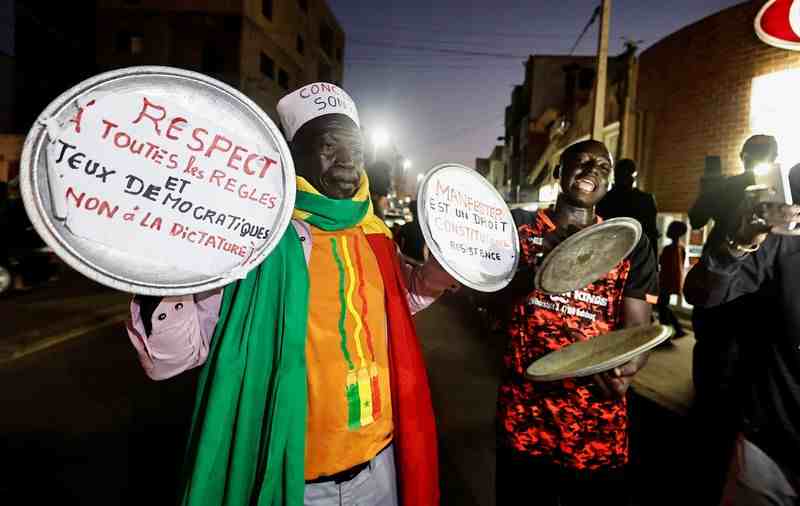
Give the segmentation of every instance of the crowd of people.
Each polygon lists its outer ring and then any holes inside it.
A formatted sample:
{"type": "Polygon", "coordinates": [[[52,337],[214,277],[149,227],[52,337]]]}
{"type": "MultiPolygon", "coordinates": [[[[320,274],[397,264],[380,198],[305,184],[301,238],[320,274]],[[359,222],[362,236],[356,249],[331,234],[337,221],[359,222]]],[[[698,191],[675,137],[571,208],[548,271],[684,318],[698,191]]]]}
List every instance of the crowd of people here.
{"type": "MultiPolygon", "coordinates": [[[[244,279],[208,293],[177,297],[134,297],[127,331],[148,376],[165,379],[195,367],[203,366],[188,446],[181,505],[322,505],[431,506],[440,504],[436,425],[420,343],[411,317],[458,284],[426,250],[417,219],[398,233],[404,256],[379,217],[387,191],[386,183],[365,175],[360,125],[356,105],[337,87],[336,94],[343,107],[318,111],[304,107],[298,91],[285,96],[277,106],[296,167],[298,192],[292,224],[270,257],[244,279]]],[[[492,299],[507,344],[497,402],[496,504],[516,504],[532,489],[531,505],[628,504],[625,482],[629,455],[628,387],[647,360],[647,353],[596,376],[535,383],[525,378],[525,369],[535,360],[559,348],[618,329],[652,324],[654,302],[662,322],[675,327],[676,338],[685,333],[669,306],[669,296],[683,293],[700,311],[693,324],[701,351],[695,354],[698,429],[712,444],[697,451],[705,486],[693,504],[765,504],[796,505],[800,482],[800,328],[800,311],[791,293],[799,273],[800,238],[773,233],[800,221],[800,207],[774,203],[744,204],[745,180],[732,179],[714,187],[718,196],[701,195],[696,214],[715,219],[714,237],[683,287],[686,226],[675,222],[665,232],[671,243],[659,253],[655,198],[635,187],[636,166],[633,160],[614,161],[605,144],[583,140],[564,149],[554,173],[561,190],[553,207],[513,213],[520,241],[520,262],[512,283],[492,299]],[[543,257],[572,233],[618,215],[639,219],[644,232],[631,253],[608,273],[582,290],[591,296],[562,295],[563,301],[581,311],[555,311],[548,294],[534,287],[534,275],[543,257]],[[718,206],[708,212],[703,201],[718,206]]],[[[776,159],[768,138],[746,142],[741,155],[747,172],[757,163],[776,159]]]]}

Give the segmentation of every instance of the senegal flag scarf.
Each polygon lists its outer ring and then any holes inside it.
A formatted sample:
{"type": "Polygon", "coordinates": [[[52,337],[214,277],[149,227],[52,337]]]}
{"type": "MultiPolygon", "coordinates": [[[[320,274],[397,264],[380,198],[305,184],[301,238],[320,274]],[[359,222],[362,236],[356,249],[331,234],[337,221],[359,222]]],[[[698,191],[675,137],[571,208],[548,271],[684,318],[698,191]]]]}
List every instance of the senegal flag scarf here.
{"type": "MultiPolygon", "coordinates": [[[[301,506],[303,502],[307,392],[305,354],[309,281],[303,249],[295,228],[290,226],[268,258],[244,279],[226,286],[208,358],[201,374],[187,452],[181,505],[187,506],[301,506]]],[[[405,506],[436,506],[439,501],[436,433],[425,366],[406,300],[406,291],[391,234],[381,220],[373,215],[366,176],[353,200],[333,200],[318,193],[304,178],[298,178],[294,218],[329,231],[361,226],[378,261],[385,287],[389,342],[389,361],[395,433],[394,440],[401,503],[405,506]]]]}

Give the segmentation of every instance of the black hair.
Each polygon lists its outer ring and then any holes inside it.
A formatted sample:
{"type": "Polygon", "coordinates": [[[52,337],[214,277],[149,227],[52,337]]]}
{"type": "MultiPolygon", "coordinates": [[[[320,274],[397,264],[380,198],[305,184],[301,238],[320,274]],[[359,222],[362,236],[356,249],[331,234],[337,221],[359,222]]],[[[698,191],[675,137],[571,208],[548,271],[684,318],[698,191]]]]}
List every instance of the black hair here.
{"type": "Polygon", "coordinates": [[[679,238],[685,235],[688,230],[687,226],[684,222],[680,221],[672,221],[668,227],[666,232],[666,236],[670,239],[677,242],[679,238]]]}
{"type": "Polygon", "coordinates": [[[624,176],[632,177],[637,171],[636,163],[631,159],[625,158],[617,161],[614,169],[616,177],[626,175],[624,176]]]}

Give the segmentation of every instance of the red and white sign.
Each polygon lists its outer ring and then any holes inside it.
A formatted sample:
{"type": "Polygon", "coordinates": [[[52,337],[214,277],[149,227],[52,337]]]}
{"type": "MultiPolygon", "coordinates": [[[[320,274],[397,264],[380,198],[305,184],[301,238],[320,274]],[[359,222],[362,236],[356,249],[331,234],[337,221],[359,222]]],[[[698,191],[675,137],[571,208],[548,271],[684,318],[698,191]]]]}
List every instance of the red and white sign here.
{"type": "Polygon", "coordinates": [[[289,150],[277,127],[257,105],[235,89],[201,74],[165,67],[130,67],[95,76],[66,91],[44,110],[30,131],[23,150],[20,187],[27,211],[38,233],[59,256],[81,273],[113,288],[148,295],[177,295],[202,292],[244,277],[270,253],[289,224],[294,202],[294,169],[289,150]]]}
{"type": "Polygon", "coordinates": [[[800,51],[800,0],[769,0],[761,9],[756,17],[754,25],[757,36],[765,43],[779,48],[800,51]]]}

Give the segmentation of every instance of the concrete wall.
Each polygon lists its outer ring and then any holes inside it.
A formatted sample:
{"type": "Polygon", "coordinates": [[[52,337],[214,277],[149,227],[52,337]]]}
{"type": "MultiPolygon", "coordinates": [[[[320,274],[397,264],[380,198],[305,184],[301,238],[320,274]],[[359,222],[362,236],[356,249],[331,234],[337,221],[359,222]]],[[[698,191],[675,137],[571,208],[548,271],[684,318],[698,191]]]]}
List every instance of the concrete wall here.
{"type": "Polygon", "coordinates": [[[564,68],[572,63],[584,67],[595,68],[596,58],[588,56],[537,55],[532,57],[534,61],[531,77],[531,87],[530,118],[537,118],[549,108],[554,107],[561,110],[565,104],[566,96],[565,75],[564,68]]]}
{"type": "Polygon", "coordinates": [[[304,81],[303,67],[293,54],[286,51],[259,27],[254,24],[249,18],[245,18],[243,27],[242,40],[242,65],[241,69],[242,91],[251,98],[276,121],[277,115],[275,108],[277,102],[281,97],[304,81]],[[260,62],[262,52],[274,61],[274,78],[268,78],[261,73],[260,62]],[[288,88],[284,89],[277,83],[280,70],[286,71],[289,77],[288,88]]]}
{"type": "Polygon", "coordinates": [[[755,34],[753,24],[755,16],[763,1],[753,0],[720,12],[674,33],[640,54],[638,98],[639,125],[639,162],[647,174],[647,188],[655,193],[660,212],[686,212],[695,200],[706,155],[720,155],[724,172],[730,174],[741,172],[738,156],[743,141],[751,134],[749,127],[751,82],[754,77],[785,69],[800,68],[800,53],[771,47],[760,41],[755,34]]]}
{"type": "Polygon", "coordinates": [[[277,120],[275,106],[281,96],[307,83],[324,80],[340,83],[343,76],[344,32],[324,0],[306,0],[307,11],[301,8],[301,0],[271,0],[271,16],[264,15],[265,0],[187,0],[177,1],[143,0],[132,5],[121,0],[98,0],[97,61],[100,70],[146,64],[169,65],[201,72],[224,81],[241,90],[263,108],[272,118],[277,120]],[[142,51],[137,54],[120,50],[117,40],[121,33],[135,34],[143,39],[142,51]],[[320,46],[320,29],[323,25],[331,28],[332,38],[329,56],[320,46]],[[261,72],[261,54],[272,60],[274,69],[272,78],[261,72]],[[218,68],[212,72],[206,64],[210,50],[217,51],[218,68]],[[283,71],[289,78],[284,87],[279,78],[283,71]],[[298,45],[298,37],[302,38],[302,53],[298,45]]]}
{"type": "Polygon", "coordinates": [[[227,15],[198,12],[182,12],[142,9],[103,9],[97,11],[96,60],[99,71],[137,65],[167,65],[201,72],[238,87],[239,83],[239,50],[241,35],[241,17],[234,14],[227,15]],[[131,34],[141,38],[141,52],[137,53],[118,47],[120,34],[131,34]],[[219,64],[210,69],[204,62],[210,50],[219,64]]]}

